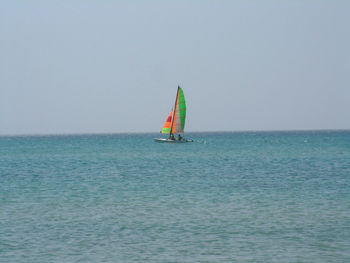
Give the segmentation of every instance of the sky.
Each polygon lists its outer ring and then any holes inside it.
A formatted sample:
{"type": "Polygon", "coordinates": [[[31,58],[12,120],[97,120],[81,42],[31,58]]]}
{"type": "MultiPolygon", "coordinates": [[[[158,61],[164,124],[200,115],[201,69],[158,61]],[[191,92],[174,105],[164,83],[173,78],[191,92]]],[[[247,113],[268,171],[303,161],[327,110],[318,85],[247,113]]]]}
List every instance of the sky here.
{"type": "Polygon", "coordinates": [[[326,129],[350,129],[350,1],[294,0],[286,1],[236,0],[200,0],[96,1],[88,0],[32,1],[2,0],[0,4],[0,135],[94,133],[159,132],[173,106],[178,84],[183,88],[187,104],[187,117],[185,131],[309,130],[326,129]]]}

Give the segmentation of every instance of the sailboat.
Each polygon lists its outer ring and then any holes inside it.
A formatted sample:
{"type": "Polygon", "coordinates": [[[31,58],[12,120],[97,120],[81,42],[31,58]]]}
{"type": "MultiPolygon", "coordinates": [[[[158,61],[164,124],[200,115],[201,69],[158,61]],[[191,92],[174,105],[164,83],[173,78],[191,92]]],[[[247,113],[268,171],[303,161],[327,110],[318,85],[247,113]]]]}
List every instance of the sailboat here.
{"type": "Polygon", "coordinates": [[[174,110],[172,109],[161,131],[161,133],[169,134],[169,138],[155,138],[154,140],[157,142],[180,143],[188,142],[192,142],[194,140],[186,139],[182,138],[180,134],[180,133],[184,133],[184,129],[186,116],[186,106],[184,94],[182,89],[179,85],[178,87],[175,101],[174,110]],[[175,138],[175,134],[178,134],[178,139],[175,138]]]}

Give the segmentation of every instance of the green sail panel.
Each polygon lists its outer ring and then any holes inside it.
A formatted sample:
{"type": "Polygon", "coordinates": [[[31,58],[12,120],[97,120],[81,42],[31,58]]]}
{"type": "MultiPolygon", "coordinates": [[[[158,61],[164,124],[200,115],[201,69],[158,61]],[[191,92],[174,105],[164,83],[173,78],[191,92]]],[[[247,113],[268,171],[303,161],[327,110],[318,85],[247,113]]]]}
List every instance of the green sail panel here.
{"type": "Polygon", "coordinates": [[[176,109],[174,118],[173,129],[173,133],[183,133],[184,131],[186,115],[186,106],[184,94],[182,88],[179,87],[178,92],[177,100],[176,105],[176,109]]]}

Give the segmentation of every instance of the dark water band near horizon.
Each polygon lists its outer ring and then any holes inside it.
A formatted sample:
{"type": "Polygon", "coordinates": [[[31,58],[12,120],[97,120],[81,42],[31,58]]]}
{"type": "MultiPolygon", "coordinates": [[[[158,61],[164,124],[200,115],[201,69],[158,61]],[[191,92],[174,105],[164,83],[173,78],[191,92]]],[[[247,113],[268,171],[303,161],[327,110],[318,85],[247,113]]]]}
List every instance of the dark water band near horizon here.
{"type": "Polygon", "coordinates": [[[178,144],[159,144],[152,140],[160,134],[133,134],[42,136],[0,136],[0,262],[233,262],[338,262],[350,262],[350,131],[292,131],[288,132],[258,132],[188,133],[185,137],[193,139],[194,143],[178,144]]]}

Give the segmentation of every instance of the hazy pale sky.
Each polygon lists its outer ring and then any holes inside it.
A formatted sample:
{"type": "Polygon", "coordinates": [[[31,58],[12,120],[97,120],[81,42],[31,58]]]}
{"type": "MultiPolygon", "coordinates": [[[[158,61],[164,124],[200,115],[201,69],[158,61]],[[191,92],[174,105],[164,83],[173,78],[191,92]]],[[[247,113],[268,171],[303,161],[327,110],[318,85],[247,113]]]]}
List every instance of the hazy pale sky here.
{"type": "Polygon", "coordinates": [[[121,132],[159,132],[163,125],[173,105],[178,83],[183,87],[188,109],[185,131],[287,130],[292,129],[350,129],[350,1],[324,1],[320,0],[280,1],[243,0],[239,1],[203,0],[151,1],[89,1],[85,0],[35,1],[4,0],[0,4],[0,134],[27,134],[121,132]]]}

